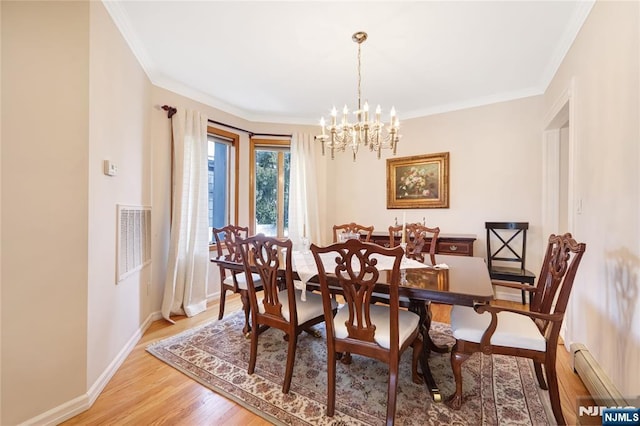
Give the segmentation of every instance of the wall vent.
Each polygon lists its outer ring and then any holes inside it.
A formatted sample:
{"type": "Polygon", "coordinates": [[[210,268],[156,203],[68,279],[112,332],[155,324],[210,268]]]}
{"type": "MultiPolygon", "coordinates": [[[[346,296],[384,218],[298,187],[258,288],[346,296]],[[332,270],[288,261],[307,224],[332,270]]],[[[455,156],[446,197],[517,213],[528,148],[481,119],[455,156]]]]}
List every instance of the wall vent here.
{"type": "Polygon", "coordinates": [[[151,207],[141,206],[134,206],[117,204],[117,282],[121,281],[151,262],[151,207]]]}

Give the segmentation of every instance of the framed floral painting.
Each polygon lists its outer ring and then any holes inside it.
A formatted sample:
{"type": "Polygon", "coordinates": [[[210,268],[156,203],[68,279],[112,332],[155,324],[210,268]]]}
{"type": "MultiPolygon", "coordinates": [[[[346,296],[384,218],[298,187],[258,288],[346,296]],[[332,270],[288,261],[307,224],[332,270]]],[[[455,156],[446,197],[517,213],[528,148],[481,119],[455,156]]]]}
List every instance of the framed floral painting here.
{"type": "Polygon", "coordinates": [[[387,159],[387,209],[428,208],[449,208],[449,152],[441,153],[391,159],[387,159]]]}

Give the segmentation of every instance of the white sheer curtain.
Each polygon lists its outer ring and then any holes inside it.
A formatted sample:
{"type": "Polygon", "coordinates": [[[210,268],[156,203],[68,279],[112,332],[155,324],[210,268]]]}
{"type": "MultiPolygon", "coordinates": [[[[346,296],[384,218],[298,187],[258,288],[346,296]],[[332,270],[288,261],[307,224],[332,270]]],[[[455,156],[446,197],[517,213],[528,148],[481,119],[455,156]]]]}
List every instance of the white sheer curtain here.
{"type": "Polygon", "coordinates": [[[174,314],[192,316],[206,310],[206,292],[209,257],[208,212],[207,117],[198,112],[179,108],[172,118],[173,138],[173,178],[172,213],[168,265],[167,275],[161,312],[163,317],[171,322],[170,315],[174,314]]]}
{"type": "Polygon", "coordinates": [[[299,247],[303,235],[307,237],[310,242],[320,244],[322,237],[318,209],[318,192],[316,174],[316,152],[313,137],[308,134],[293,134],[290,150],[291,154],[290,183],[289,218],[289,236],[295,247],[299,247]]]}

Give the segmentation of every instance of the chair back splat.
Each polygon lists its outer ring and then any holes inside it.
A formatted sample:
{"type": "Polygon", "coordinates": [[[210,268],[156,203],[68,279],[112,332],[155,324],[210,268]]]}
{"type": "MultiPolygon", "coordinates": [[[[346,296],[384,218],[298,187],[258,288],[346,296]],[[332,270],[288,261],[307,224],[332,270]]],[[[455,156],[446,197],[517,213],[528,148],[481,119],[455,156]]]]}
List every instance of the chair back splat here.
{"type": "Polygon", "coordinates": [[[310,246],[318,269],[324,309],[327,334],[327,365],[328,379],[327,416],[333,416],[335,409],[336,359],[344,354],[343,362],[350,362],[350,354],[354,353],[376,359],[389,365],[389,376],[387,410],[387,425],[392,425],[394,421],[400,356],[407,347],[413,346],[412,370],[413,380],[418,383],[422,382],[417,373],[417,362],[422,349],[422,342],[420,334],[420,317],[415,313],[399,308],[399,296],[400,266],[404,251],[400,247],[388,248],[354,239],[326,247],[310,246]],[[389,306],[371,304],[374,288],[381,282],[388,282],[389,306]],[[334,319],[331,314],[329,303],[336,288],[344,296],[345,304],[338,311],[334,319]],[[383,257],[393,262],[391,271],[380,271],[377,266],[383,257]]]}
{"type": "Polygon", "coordinates": [[[338,241],[338,233],[355,234],[360,234],[360,239],[366,242],[370,241],[372,234],[374,230],[374,226],[365,226],[352,222],[347,224],[335,225],[333,227],[333,241],[334,243],[338,241]]]}
{"type": "MultiPolygon", "coordinates": [[[[564,316],[579,264],[586,248],[585,243],[577,243],[569,233],[562,236],[551,235],[535,293],[530,308],[531,312],[538,312],[542,314],[551,314],[559,316],[564,316]]],[[[551,322],[547,321],[543,330],[552,339],[557,342],[560,330],[561,322],[551,322]]]]}
{"type": "Polygon", "coordinates": [[[403,225],[391,226],[389,228],[390,247],[394,247],[400,244],[401,239],[397,239],[397,235],[402,233],[403,227],[406,229],[405,242],[406,240],[406,256],[424,263],[425,254],[429,254],[432,264],[435,264],[435,255],[440,229],[439,227],[431,228],[419,223],[409,223],[404,226],[403,225]]]}
{"type": "MultiPolygon", "coordinates": [[[[493,281],[504,282],[513,282],[534,285],[536,277],[534,273],[526,269],[526,253],[527,231],[529,227],[529,222],[485,222],[486,233],[487,263],[489,270],[490,277],[493,281]]],[[[526,304],[525,291],[522,291],[522,304],[526,304]]]]}

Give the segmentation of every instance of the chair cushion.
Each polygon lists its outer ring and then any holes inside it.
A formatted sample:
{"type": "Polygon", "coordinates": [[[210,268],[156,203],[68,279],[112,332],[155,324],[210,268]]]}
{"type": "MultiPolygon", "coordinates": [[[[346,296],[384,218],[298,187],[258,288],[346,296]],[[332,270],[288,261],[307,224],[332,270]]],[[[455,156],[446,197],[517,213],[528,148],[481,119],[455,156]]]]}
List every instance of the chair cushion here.
{"type": "MultiPolygon", "coordinates": [[[[244,290],[248,290],[246,277],[245,273],[236,273],[236,279],[239,289],[244,290]]],[[[225,278],[223,282],[225,284],[233,286],[234,284],[233,280],[233,276],[230,275],[225,278]]],[[[259,274],[251,273],[253,279],[254,285],[260,283],[261,279],[259,274]]]]}
{"type": "MultiPolygon", "coordinates": [[[[306,292],[306,301],[301,301],[302,294],[302,290],[295,290],[296,298],[296,305],[298,324],[302,324],[314,318],[325,315],[324,314],[321,295],[313,292],[306,292]]],[[[290,321],[288,298],[288,293],[286,289],[279,292],[278,295],[279,300],[282,305],[282,315],[286,321],[290,321]]],[[[259,310],[261,314],[265,312],[263,303],[259,303],[259,310]]],[[[338,305],[335,300],[331,300],[332,309],[336,309],[338,305]]]]}
{"type": "MultiPolygon", "coordinates": [[[[382,305],[370,305],[370,314],[372,323],[376,326],[374,338],[377,344],[386,349],[390,349],[390,307],[382,305]]],[[[418,326],[420,318],[417,314],[401,309],[399,312],[399,344],[401,347],[418,326]]],[[[348,337],[348,332],[345,323],[349,317],[348,305],[345,305],[339,309],[334,319],[335,338],[344,339],[348,337]]]]}
{"type": "MultiPolygon", "coordinates": [[[[491,345],[529,349],[544,352],[546,348],[546,340],[530,317],[509,312],[499,312],[497,328],[490,341],[491,345]]],[[[456,339],[479,343],[484,332],[488,327],[491,321],[491,314],[487,312],[479,315],[473,308],[464,306],[454,306],[451,311],[451,326],[453,334],[456,339]]]]}

